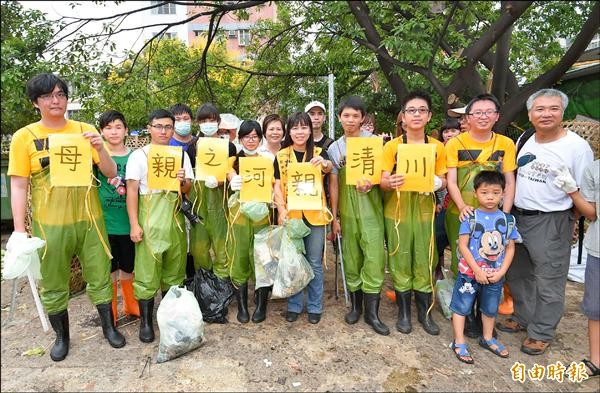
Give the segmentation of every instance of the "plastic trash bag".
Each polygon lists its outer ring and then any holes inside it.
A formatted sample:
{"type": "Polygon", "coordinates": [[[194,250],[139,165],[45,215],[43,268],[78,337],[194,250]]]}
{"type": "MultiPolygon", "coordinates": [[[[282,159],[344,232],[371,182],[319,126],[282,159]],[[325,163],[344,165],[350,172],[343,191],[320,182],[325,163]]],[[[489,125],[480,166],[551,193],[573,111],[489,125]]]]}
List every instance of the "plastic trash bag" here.
{"type": "Polygon", "coordinates": [[[444,267],[442,270],[444,278],[442,280],[438,280],[435,285],[436,295],[437,300],[440,306],[442,313],[446,319],[451,319],[452,313],[449,306],[452,298],[453,289],[455,284],[455,279],[452,272],[444,267]]]}
{"type": "Polygon", "coordinates": [[[180,288],[176,286],[172,286],[160,303],[157,312],[157,320],[160,333],[160,341],[158,350],[157,363],[161,363],[176,358],[197,348],[201,345],[204,339],[204,324],[200,308],[193,293],[185,288],[180,288]]]}
{"type": "Polygon", "coordinates": [[[302,254],[306,253],[305,252],[305,248],[303,238],[310,234],[310,228],[306,225],[302,219],[290,219],[286,221],[284,226],[288,237],[291,241],[296,247],[297,251],[302,254]]]}
{"type": "MultiPolygon", "coordinates": [[[[301,231],[301,226],[297,225],[290,229],[286,223],[284,235],[282,236],[280,252],[276,275],[273,283],[272,298],[287,298],[303,290],[314,277],[314,273],[311,266],[303,255],[304,249],[302,238],[294,238],[290,237],[290,232],[293,236],[297,236],[305,231],[301,231]],[[302,253],[298,248],[298,241],[302,242],[302,253]]],[[[298,220],[308,231],[307,235],[310,231],[301,220],[298,220]]]]}
{"type": "Polygon", "coordinates": [[[254,222],[258,222],[264,219],[269,213],[269,208],[267,203],[263,202],[239,202],[240,191],[236,191],[228,198],[228,206],[230,210],[233,210],[238,204],[240,213],[245,215],[248,218],[254,222]]]}
{"type": "Polygon", "coordinates": [[[10,251],[6,251],[3,264],[2,277],[5,279],[13,279],[27,275],[27,271],[29,270],[33,279],[41,279],[40,264],[40,260],[38,252],[39,249],[45,246],[46,242],[38,237],[32,237],[20,242],[10,251]]]}
{"type": "Polygon", "coordinates": [[[193,293],[200,307],[205,322],[212,323],[227,323],[227,317],[228,307],[232,300],[234,293],[233,287],[229,280],[221,280],[212,272],[199,268],[196,272],[193,278],[185,281],[187,289],[193,293]]]}
{"type": "Polygon", "coordinates": [[[254,254],[255,276],[255,288],[268,287],[273,285],[277,270],[280,253],[281,243],[282,237],[286,229],[282,226],[269,226],[264,228],[254,235],[254,254]]]}

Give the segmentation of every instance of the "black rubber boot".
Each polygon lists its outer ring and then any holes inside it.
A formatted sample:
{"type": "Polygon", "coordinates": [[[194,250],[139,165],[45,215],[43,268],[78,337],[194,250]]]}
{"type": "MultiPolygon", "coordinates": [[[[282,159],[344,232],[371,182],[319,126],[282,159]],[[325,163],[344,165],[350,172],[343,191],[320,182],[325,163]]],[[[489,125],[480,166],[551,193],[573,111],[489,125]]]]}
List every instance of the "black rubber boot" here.
{"type": "Polygon", "coordinates": [[[365,322],[371,326],[375,332],[381,335],[385,335],[385,336],[390,334],[389,328],[380,320],[378,314],[380,299],[380,294],[378,293],[373,294],[365,293],[364,295],[365,305],[365,309],[364,318],[365,322]]]}
{"type": "Polygon", "coordinates": [[[49,314],[48,316],[52,327],[56,334],[56,338],[55,343],[51,349],[50,356],[53,361],[61,361],[65,359],[68,353],[69,349],[70,336],[69,335],[69,326],[68,311],[65,310],[57,314],[49,314]]]}
{"type": "Polygon", "coordinates": [[[354,292],[350,292],[351,310],[345,315],[345,319],[346,323],[351,324],[355,324],[359,320],[362,313],[363,307],[363,293],[360,289],[354,292]]]}
{"type": "Polygon", "coordinates": [[[258,323],[263,322],[266,318],[268,299],[270,287],[261,287],[255,291],[256,295],[256,307],[252,317],[252,323],[258,323]]]}
{"type": "Polygon", "coordinates": [[[235,294],[237,302],[238,311],[237,316],[237,320],[241,323],[248,323],[250,318],[249,319],[248,304],[248,284],[244,283],[235,290],[235,294]]]}
{"type": "Polygon", "coordinates": [[[396,325],[397,330],[402,333],[408,334],[412,331],[411,316],[411,305],[412,291],[408,290],[403,292],[395,291],[396,295],[396,302],[398,306],[398,319],[396,325]]]}
{"type": "Polygon", "coordinates": [[[140,312],[140,324],[139,337],[140,341],[147,343],[153,342],[155,337],[152,318],[153,318],[154,298],[144,300],[138,300],[140,312]]]}
{"type": "Polygon", "coordinates": [[[426,332],[431,335],[439,335],[440,330],[437,324],[433,320],[431,314],[427,312],[432,303],[432,294],[417,291],[413,291],[415,292],[415,298],[418,314],[418,319],[421,324],[426,332]]]}
{"type": "Polygon", "coordinates": [[[112,307],[111,303],[102,304],[96,305],[100,318],[103,332],[104,336],[108,341],[110,345],[114,348],[120,348],[125,346],[126,342],[125,337],[115,328],[114,323],[114,317],[112,311],[112,307]]]}

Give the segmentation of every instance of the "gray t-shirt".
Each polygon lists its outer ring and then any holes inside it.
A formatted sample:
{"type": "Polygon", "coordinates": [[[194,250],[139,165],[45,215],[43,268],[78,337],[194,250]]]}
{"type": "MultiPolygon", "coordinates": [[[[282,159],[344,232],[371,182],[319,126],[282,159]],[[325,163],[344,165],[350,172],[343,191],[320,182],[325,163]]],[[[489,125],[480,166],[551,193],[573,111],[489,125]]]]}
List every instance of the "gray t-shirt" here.
{"type": "Polygon", "coordinates": [[[585,200],[596,204],[596,220],[590,223],[584,239],[584,245],[590,255],[600,258],[600,160],[596,160],[585,168],[580,186],[581,194],[585,200]]]}
{"type": "MultiPolygon", "coordinates": [[[[346,137],[342,136],[337,140],[332,143],[329,147],[327,151],[329,158],[333,164],[332,174],[333,173],[337,175],[339,173],[339,169],[345,165],[346,155],[346,137]]],[[[367,132],[361,130],[360,137],[377,137],[377,136],[367,132]]]]}

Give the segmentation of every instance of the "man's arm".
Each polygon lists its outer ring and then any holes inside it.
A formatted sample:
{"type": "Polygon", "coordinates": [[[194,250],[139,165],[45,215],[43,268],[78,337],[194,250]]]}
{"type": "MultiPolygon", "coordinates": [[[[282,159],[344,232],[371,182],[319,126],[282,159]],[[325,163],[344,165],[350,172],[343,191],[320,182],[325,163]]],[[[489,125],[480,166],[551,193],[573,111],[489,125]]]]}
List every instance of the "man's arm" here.
{"type": "Polygon", "coordinates": [[[516,185],[515,172],[511,171],[504,173],[505,181],[505,193],[504,200],[502,208],[503,212],[510,213],[513,206],[515,195],[516,185]]]}
{"type": "Polygon", "coordinates": [[[25,233],[26,229],[25,223],[28,194],[29,178],[20,176],[12,175],[11,178],[11,205],[14,227],[14,231],[25,233]]]}
{"type": "Polygon", "coordinates": [[[139,181],[135,180],[126,180],[127,187],[126,202],[127,212],[129,217],[130,225],[130,237],[133,242],[137,243],[141,241],[143,237],[143,230],[139,224],[138,217],[138,206],[139,198],[138,194],[139,190],[139,181]]]}
{"type": "Polygon", "coordinates": [[[337,173],[330,173],[329,186],[330,204],[331,208],[333,217],[332,226],[332,232],[334,235],[341,234],[341,227],[338,215],[339,186],[339,178],[337,173]]]}

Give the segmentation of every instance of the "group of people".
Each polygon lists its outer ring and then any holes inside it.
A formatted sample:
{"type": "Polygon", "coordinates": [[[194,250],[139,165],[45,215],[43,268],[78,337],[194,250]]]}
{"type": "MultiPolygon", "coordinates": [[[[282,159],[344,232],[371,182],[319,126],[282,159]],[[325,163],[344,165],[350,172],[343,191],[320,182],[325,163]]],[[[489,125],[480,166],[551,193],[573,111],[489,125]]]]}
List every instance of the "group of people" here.
{"type": "Polygon", "coordinates": [[[68,294],[70,260],[75,254],[80,259],[88,293],[101,315],[103,333],[114,348],[125,346],[125,339],[116,328],[118,282],[122,292],[125,314],[140,316],[139,340],[149,343],[155,339],[152,315],[156,292],[164,293],[199,268],[212,271],[219,279],[230,280],[235,289],[239,323],[265,321],[270,287],[257,288],[254,295],[256,307],[251,318],[248,309],[248,285],[254,278],[254,234],[273,223],[284,225],[292,220],[302,220],[310,232],[304,239],[305,256],[315,275],[305,289],[288,298],[285,319],[293,324],[306,309],[309,324],[319,323],[323,309],[323,257],[327,231],[340,236],[346,284],[352,304],[344,320],[355,325],[362,316],[377,334],[388,335],[390,328],[379,318],[380,294],[388,266],[398,309],[397,330],[407,335],[412,331],[411,308],[413,293],[419,322],[428,335],[441,332],[432,315],[435,272],[440,254],[435,246],[444,231],[452,251],[451,267],[457,276],[451,304],[454,339],[451,347],[460,361],[473,363],[462,331],[475,330],[481,346],[504,358],[509,351],[497,341],[494,326],[505,278],[514,299],[514,315],[495,326],[503,332],[528,332],[520,350],[531,355],[542,354],[551,342],[562,314],[575,209],[593,221],[586,239],[589,252],[584,311],[589,318],[591,360],[586,363],[590,373],[597,373],[600,364],[598,283],[600,271],[598,256],[598,165],[587,142],[560,124],[569,99],[558,90],[546,89],[533,93],[526,105],[534,132],[524,134],[516,143],[492,130],[500,115],[500,103],[493,95],[481,94],[456,111],[461,121],[447,119],[438,140],[425,133],[432,116],[430,96],[420,91],[411,92],[403,100],[395,139],[373,133],[374,119],[368,117],[363,99],[351,95],[340,103],[336,112],[344,134],[334,141],[323,134],[326,107],[318,100],[307,104],[303,111],[291,114],[286,121],[276,114],[267,115],[261,123],[247,119],[237,126],[239,149],[229,141],[226,179],[222,182],[212,175],[199,180],[194,173],[197,148],[208,138],[231,137],[230,131],[220,132],[221,116],[214,104],[203,104],[195,113],[184,103],[153,111],[148,117],[149,145],[131,152],[124,144],[128,126],[123,115],[111,109],[99,117],[100,134],[91,125],[65,119],[68,86],[54,74],[39,74],[27,83],[28,96],[41,115],[40,121],[18,130],[12,138],[8,173],[11,177],[14,231],[6,248],[27,236],[25,227],[28,187],[31,182],[32,235],[43,238],[41,298],[57,336],[50,357],[56,361],[66,358],[69,349],[68,294]],[[88,187],[54,187],[50,186],[48,134],[81,134],[89,140],[100,192],[88,187]],[[274,173],[272,202],[256,206],[261,215],[249,215],[245,205],[229,198],[242,189],[244,181],[239,172],[240,157],[270,157],[274,173]],[[378,185],[365,178],[350,186],[347,171],[347,138],[381,138],[383,147],[381,180],[378,185]],[[433,185],[430,192],[403,191],[405,176],[397,169],[399,145],[432,144],[433,185]],[[324,189],[320,210],[293,210],[288,203],[289,165],[309,162],[321,175],[318,180],[324,189]],[[179,191],[152,190],[148,183],[148,155],[152,145],[181,146],[183,163],[176,171],[179,191]],[[200,134],[191,132],[197,123],[200,134]]]}

